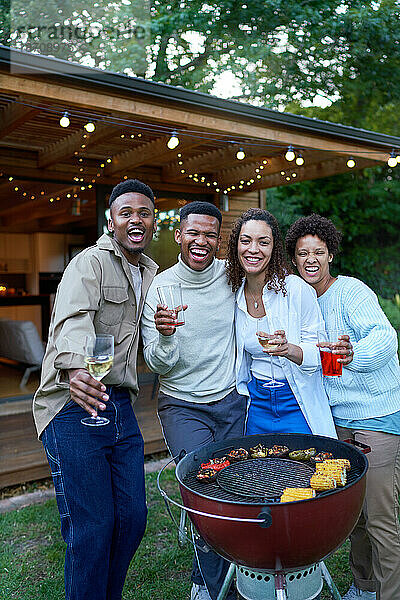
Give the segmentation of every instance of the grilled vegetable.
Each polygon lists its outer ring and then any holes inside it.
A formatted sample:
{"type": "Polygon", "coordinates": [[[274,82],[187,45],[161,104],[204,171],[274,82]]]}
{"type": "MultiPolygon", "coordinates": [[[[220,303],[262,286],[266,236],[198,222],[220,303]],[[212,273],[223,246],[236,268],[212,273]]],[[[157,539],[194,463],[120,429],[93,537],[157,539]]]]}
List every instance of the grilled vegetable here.
{"type": "Polygon", "coordinates": [[[268,456],[271,457],[281,457],[285,456],[289,453],[289,449],[287,446],[279,445],[274,445],[273,447],[268,450],[268,456]]]}
{"type": "Polygon", "coordinates": [[[213,469],[203,469],[201,468],[197,474],[196,476],[197,480],[198,480],[204,483],[209,483],[215,481],[217,476],[217,471],[213,469]]]}
{"type": "Polygon", "coordinates": [[[336,482],[334,478],[326,476],[325,474],[318,473],[314,473],[310,479],[310,487],[317,491],[325,491],[336,488],[336,482]]]}
{"type": "Polygon", "coordinates": [[[323,475],[333,478],[336,482],[337,486],[341,487],[345,486],[347,477],[345,468],[338,465],[327,465],[325,461],[316,465],[316,474],[320,473],[323,475]]]}
{"type": "Polygon", "coordinates": [[[207,463],[202,463],[201,465],[201,469],[212,469],[216,471],[218,471],[224,468],[230,464],[230,461],[229,461],[226,456],[218,458],[212,459],[207,463]]]}
{"type": "Polygon", "coordinates": [[[312,447],[313,448],[306,449],[304,452],[307,454],[308,458],[309,459],[310,459],[316,455],[316,449],[312,447]]]}
{"type": "Polygon", "coordinates": [[[305,450],[294,450],[296,451],[289,452],[289,453],[288,457],[293,460],[300,461],[306,461],[308,460],[308,456],[305,450]]]}
{"type": "Polygon", "coordinates": [[[333,459],[333,454],[329,452],[322,452],[318,453],[314,456],[311,457],[311,462],[315,463],[314,464],[322,462],[329,459],[333,459]]]}
{"type": "Polygon", "coordinates": [[[252,458],[263,458],[267,456],[268,456],[268,448],[260,443],[256,446],[252,448],[250,448],[250,454],[252,458]]]}
{"type": "Polygon", "coordinates": [[[324,464],[330,466],[330,465],[339,466],[346,469],[346,471],[350,471],[351,469],[351,465],[349,460],[347,459],[328,459],[324,461],[324,464]]]}
{"type": "Polygon", "coordinates": [[[232,462],[237,462],[239,461],[248,459],[249,455],[248,451],[242,448],[238,448],[240,449],[235,449],[229,452],[227,456],[227,459],[232,462]]]}
{"type": "Polygon", "coordinates": [[[287,502],[308,499],[312,498],[316,496],[316,492],[311,488],[284,488],[280,501],[283,502],[287,502]]]}

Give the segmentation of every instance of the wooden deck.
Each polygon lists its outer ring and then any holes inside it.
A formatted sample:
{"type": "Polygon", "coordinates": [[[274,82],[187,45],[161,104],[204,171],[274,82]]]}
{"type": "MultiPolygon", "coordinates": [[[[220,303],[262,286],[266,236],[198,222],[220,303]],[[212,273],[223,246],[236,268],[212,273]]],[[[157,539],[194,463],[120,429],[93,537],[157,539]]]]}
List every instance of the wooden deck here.
{"type": "MultiPolygon", "coordinates": [[[[45,455],[41,444],[37,439],[31,411],[32,395],[29,393],[23,396],[6,401],[0,401],[0,488],[33,480],[48,477],[50,474],[45,455]]],[[[140,393],[135,407],[135,411],[145,442],[145,454],[151,454],[165,450],[165,446],[156,412],[157,395],[154,391],[154,375],[145,373],[142,377],[140,393]]]]}

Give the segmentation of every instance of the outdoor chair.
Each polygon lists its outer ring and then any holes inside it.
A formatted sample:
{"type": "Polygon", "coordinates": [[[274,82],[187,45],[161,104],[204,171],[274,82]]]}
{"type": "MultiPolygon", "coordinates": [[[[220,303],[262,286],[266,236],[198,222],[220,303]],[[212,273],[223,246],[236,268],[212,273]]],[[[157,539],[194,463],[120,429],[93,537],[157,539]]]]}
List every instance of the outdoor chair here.
{"type": "Polygon", "coordinates": [[[27,384],[30,374],[35,371],[40,369],[44,354],[44,345],[39,335],[36,327],[32,321],[20,321],[16,320],[0,319],[0,357],[15,361],[25,367],[23,375],[19,385],[21,389],[27,384]]]}

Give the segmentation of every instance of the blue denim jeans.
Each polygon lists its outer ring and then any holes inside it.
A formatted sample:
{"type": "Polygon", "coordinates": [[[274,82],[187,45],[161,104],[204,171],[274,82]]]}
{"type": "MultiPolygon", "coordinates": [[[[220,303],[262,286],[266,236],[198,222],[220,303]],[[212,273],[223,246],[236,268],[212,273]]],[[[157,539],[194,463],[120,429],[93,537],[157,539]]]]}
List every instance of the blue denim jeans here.
{"type": "Polygon", "coordinates": [[[83,426],[80,421],[87,413],[73,401],[68,402],[44,430],[42,440],[52,473],[61,521],[61,533],[67,545],[65,560],[65,584],[66,600],[121,600],[125,578],[131,560],[142,539],[146,527],[147,509],[145,499],[143,439],[130,403],[128,391],[122,388],[108,387],[107,392],[110,397],[106,411],[101,412],[111,420],[108,425],[97,427],[83,426]]]}

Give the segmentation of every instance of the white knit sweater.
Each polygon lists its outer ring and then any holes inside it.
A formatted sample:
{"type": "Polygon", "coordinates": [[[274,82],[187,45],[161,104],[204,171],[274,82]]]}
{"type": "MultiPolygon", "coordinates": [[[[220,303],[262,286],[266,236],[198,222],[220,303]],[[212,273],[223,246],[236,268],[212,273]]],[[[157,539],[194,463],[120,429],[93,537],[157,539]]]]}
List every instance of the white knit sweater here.
{"type": "Polygon", "coordinates": [[[143,312],[141,330],[143,339],[145,360],[151,370],[160,374],[160,390],[165,393],[181,400],[199,403],[213,402],[221,399],[235,388],[235,377],[234,373],[235,355],[234,318],[235,297],[227,283],[224,261],[217,259],[204,271],[194,271],[185,264],[179,255],[177,264],[156,276],[148,292],[143,312]],[[173,336],[164,336],[156,331],[154,320],[154,314],[158,301],[157,286],[181,282],[183,293],[183,302],[188,305],[185,315],[185,325],[178,327],[173,336]]]}

